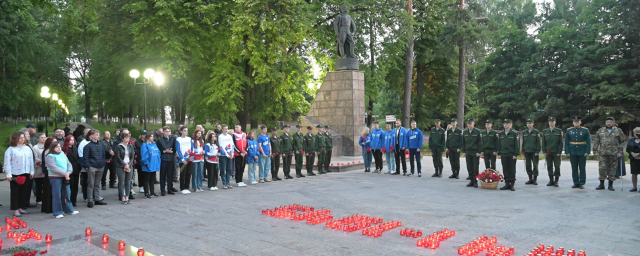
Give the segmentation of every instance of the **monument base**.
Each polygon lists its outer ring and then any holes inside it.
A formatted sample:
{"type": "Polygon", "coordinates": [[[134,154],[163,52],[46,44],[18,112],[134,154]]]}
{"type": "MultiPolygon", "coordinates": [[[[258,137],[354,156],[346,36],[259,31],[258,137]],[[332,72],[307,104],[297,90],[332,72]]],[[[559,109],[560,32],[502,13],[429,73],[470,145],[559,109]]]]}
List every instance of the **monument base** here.
{"type": "Polygon", "coordinates": [[[336,60],[336,71],[345,70],[359,70],[359,60],[356,58],[341,58],[336,60]]]}

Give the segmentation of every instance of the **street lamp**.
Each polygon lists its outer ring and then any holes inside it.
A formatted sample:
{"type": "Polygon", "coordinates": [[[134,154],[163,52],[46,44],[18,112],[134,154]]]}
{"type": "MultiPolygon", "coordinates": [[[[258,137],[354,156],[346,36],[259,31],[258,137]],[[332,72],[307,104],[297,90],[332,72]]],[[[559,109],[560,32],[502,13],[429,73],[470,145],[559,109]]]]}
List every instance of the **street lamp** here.
{"type": "Polygon", "coordinates": [[[46,98],[47,100],[47,109],[48,107],[47,113],[48,113],[46,117],[45,118],[45,134],[48,134],[48,116],[50,115],[49,100],[50,96],[51,98],[51,94],[49,93],[49,89],[47,86],[43,86],[41,89],[41,94],[40,92],[41,97],[46,98]]]}
{"type": "Polygon", "coordinates": [[[150,84],[153,78],[155,85],[162,85],[164,82],[164,78],[160,72],[156,72],[152,69],[146,69],[143,74],[144,78],[143,82],[139,83],[135,80],[140,77],[140,71],[134,69],[129,72],[130,77],[134,79],[134,85],[143,85],[144,101],[144,122],[143,120],[144,126],[144,130],[147,130],[147,126],[146,103],[146,84],[150,84]]]}
{"type": "Polygon", "coordinates": [[[56,101],[59,101],[58,95],[59,94],[53,93],[51,98],[54,102],[54,130],[57,126],[57,118],[56,111],[57,113],[56,101]]]}

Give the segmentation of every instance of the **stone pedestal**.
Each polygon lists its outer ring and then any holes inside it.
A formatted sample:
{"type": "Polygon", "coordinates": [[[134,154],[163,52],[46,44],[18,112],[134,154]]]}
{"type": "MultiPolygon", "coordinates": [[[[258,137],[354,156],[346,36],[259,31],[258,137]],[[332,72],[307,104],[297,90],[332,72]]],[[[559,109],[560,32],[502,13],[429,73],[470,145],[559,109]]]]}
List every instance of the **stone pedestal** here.
{"type": "Polygon", "coordinates": [[[361,129],[365,126],[365,102],[364,79],[364,72],[355,70],[345,70],[328,72],[308,112],[306,117],[301,118],[303,126],[319,124],[324,125],[329,125],[333,136],[333,156],[358,156],[362,155],[361,147],[357,144],[361,129]]]}
{"type": "Polygon", "coordinates": [[[335,67],[336,71],[349,70],[355,70],[355,71],[359,70],[359,60],[356,58],[341,58],[336,60],[336,65],[335,67]]]}

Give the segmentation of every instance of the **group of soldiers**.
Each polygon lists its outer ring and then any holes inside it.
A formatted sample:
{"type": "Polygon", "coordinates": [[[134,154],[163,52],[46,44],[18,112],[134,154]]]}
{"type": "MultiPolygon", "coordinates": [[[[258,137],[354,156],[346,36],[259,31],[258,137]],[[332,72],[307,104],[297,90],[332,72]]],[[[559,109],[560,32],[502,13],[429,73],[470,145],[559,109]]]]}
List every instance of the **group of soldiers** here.
{"type": "MultiPolygon", "coordinates": [[[[564,132],[556,127],[556,117],[548,117],[549,127],[541,132],[533,127],[534,123],[532,119],[527,119],[527,129],[523,130],[521,136],[512,126],[512,120],[506,118],[502,121],[504,129],[499,132],[493,129],[493,120],[485,120],[485,126],[486,130],[482,131],[475,127],[474,119],[466,119],[467,128],[463,131],[457,128],[457,119],[453,118],[446,130],[441,127],[442,120],[435,120],[435,127],[431,129],[429,140],[429,147],[433,154],[435,173],[432,177],[442,177],[442,154],[445,150],[451,164],[452,174],[449,178],[459,179],[460,163],[460,153],[465,154],[469,182],[468,187],[479,187],[475,177],[479,174],[479,159],[484,158],[485,168],[496,170],[496,157],[500,155],[504,177],[505,185],[499,189],[515,191],[516,169],[517,157],[522,153],[525,157],[525,164],[528,177],[527,185],[537,185],[539,156],[544,153],[549,180],[548,186],[558,187],[560,172],[561,156],[564,148],[565,154],[569,156],[572,168],[573,184],[572,188],[579,188],[584,189],[586,178],[585,166],[587,157],[591,152],[591,135],[588,129],[581,125],[581,116],[572,116],[573,126],[564,132]],[[522,150],[520,140],[522,138],[522,150]]],[[[613,183],[617,166],[618,158],[622,156],[626,140],[624,134],[615,124],[615,119],[608,116],[605,126],[599,129],[594,138],[593,153],[599,157],[599,175],[600,185],[595,189],[600,190],[604,189],[604,181],[609,180],[608,190],[614,191],[613,183]]]]}
{"type": "Polygon", "coordinates": [[[296,131],[293,135],[289,135],[289,125],[283,125],[283,134],[280,136],[277,135],[278,128],[273,128],[271,138],[270,136],[272,151],[276,158],[272,162],[272,177],[277,177],[277,173],[280,167],[280,156],[282,156],[283,168],[285,179],[290,179],[294,178],[290,174],[290,167],[292,162],[292,158],[295,157],[295,162],[296,178],[306,177],[302,173],[303,156],[305,156],[307,175],[312,176],[316,175],[313,171],[315,161],[317,155],[317,168],[319,174],[324,174],[329,172],[329,165],[331,158],[333,145],[332,136],[329,132],[329,126],[316,125],[318,131],[314,135],[314,130],[312,126],[307,126],[307,134],[302,134],[302,125],[296,125],[296,131]]]}

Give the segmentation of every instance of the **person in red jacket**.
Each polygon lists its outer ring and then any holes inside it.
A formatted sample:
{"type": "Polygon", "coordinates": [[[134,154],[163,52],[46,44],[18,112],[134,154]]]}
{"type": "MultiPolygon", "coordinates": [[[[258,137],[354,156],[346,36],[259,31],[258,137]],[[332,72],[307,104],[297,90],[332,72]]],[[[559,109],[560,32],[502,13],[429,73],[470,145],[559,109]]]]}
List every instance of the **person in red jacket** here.
{"type": "Polygon", "coordinates": [[[242,130],[242,126],[239,124],[235,124],[235,133],[233,134],[233,138],[235,149],[234,158],[235,168],[236,174],[235,172],[235,177],[236,183],[238,187],[247,187],[242,181],[245,167],[246,163],[245,157],[247,154],[247,136],[242,130]]]}

